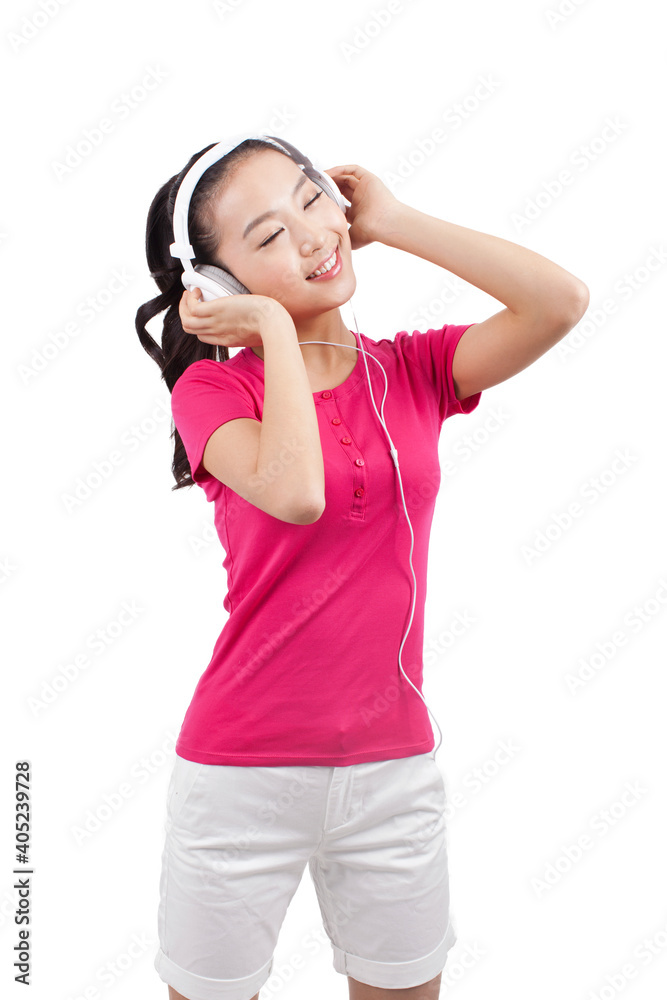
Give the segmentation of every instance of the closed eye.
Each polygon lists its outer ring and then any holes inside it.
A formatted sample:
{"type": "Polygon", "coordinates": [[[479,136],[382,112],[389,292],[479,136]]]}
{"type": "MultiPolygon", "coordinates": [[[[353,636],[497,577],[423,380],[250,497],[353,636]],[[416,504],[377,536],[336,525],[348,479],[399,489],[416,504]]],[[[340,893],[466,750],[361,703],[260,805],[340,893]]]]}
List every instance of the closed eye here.
{"type": "MultiPolygon", "coordinates": [[[[261,244],[260,243],[260,248],[265,246],[272,242],[272,240],[281,232],[285,230],[280,229],[261,244]]],[[[320,190],[304,207],[304,209],[308,207],[314,203],[324,192],[320,190]]]]}

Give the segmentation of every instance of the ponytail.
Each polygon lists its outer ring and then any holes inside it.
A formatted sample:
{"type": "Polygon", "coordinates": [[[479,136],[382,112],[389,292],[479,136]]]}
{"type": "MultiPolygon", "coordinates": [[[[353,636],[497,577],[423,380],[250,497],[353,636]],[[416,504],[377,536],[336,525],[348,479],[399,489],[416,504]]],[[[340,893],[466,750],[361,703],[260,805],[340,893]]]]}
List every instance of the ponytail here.
{"type": "MultiPolygon", "coordinates": [[[[169,248],[173,240],[173,211],[179,186],[191,166],[215,144],[211,144],[192,157],[181,173],[172,177],[159,189],[149,209],[146,230],[146,254],[149,270],[160,291],[158,295],[138,308],[135,320],[136,332],[143,347],[160,368],[162,377],[170,393],[177,380],[190,364],[202,359],[228,361],[229,355],[227,346],[207,344],[183,330],[178,307],[184,291],[182,280],[183,267],[179,259],[171,256],[169,248]],[[146,324],[165,309],[161,347],[147,331],[146,324]]],[[[210,205],[214,196],[220,193],[224,180],[229,177],[232,165],[252,154],[257,149],[267,148],[267,143],[250,138],[212,165],[200,179],[191,198],[188,216],[188,232],[196,258],[193,264],[210,263],[219,265],[213,258],[220,241],[220,234],[212,223],[210,205]]],[[[174,426],[172,433],[174,448],[172,470],[176,483],[172,490],[193,485],[190,466],[181,437],[174,426]]]]}

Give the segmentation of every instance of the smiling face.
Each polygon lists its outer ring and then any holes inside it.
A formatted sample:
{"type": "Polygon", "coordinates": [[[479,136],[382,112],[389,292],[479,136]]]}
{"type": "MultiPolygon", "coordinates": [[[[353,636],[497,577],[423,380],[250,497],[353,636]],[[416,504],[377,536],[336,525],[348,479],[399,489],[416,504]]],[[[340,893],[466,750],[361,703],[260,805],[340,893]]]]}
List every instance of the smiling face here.
{"type": "Polygon", "coordinates": [[[292,159],[276,150],[258,150],[236,166],[221,193],[212,201],[213,222],[221,236],[215,259],[219,265],[229,271],[253,293],[269,296],[279,301],[296,321],[310,318],[335,309],[350,299],[356,288],[356,278],[352,269],[351,248],[346,217],[336,203],[298,167],[292,159]],[[329,279],[313,280],[306,277],[336,250],[337,254],[336,274],[329,279]]]}

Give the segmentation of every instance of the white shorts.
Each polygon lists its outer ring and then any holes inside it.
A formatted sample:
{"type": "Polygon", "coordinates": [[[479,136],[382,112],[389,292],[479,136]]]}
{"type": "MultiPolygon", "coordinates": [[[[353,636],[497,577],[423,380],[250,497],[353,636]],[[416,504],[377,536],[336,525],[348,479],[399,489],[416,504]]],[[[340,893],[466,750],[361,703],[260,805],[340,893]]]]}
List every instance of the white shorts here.
{"type": "Polygon", "coordinates": [[[158,916],[159,947],[153,964],[161,979],[190,1000],[251,1000],[272,975],[274,949],[289,903],[301,880],[307,862],[314,883],[324,927],[332,945],[334,970],[368,984],[389,989],[420,985],[438,976],[457,937],[450,922],[444,781],[432,752],[403,758],[338,766],[240,766],[200,764],[177,756],[169,785],[158,916]]]}

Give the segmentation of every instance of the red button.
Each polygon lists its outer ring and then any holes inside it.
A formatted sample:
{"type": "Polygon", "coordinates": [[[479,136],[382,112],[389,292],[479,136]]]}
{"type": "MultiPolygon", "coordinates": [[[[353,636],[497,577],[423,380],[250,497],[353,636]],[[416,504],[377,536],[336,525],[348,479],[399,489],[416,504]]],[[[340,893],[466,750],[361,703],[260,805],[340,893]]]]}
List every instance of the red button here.
{"type": "Polygon", "coordinates": [[[323,391],[321,395],[323,399],[324,398],[328,398],[331,397],[332,393],[333,392],[326,390],[328,391],[323,391]]]}
{"type": "Polygon", "coordinates": [[[345,437],[341,439],[341,440],[343,444],[347,445],[351,444],[351,440],[349,437],[345,437]]]}
{"type": "Polygon", "coordinates": [[[341,422],[341,418],[337,417],[335,417],[332,419],[332,423],[335,425],[339,425],[341,422]]]}
{"type": "Polygon", "coordinates": [[[359,487],[361,488],[356,489],[355,492],[355,496],[359,497],[363,496],[365,492],[364,488],[359,487]]]}
{"type": "Polygon", "coordinates": [[[365,464],[363,459],[362,458],[359,458],[355,459],[355,464],[358,466],[362,466],[365,464]]]}

